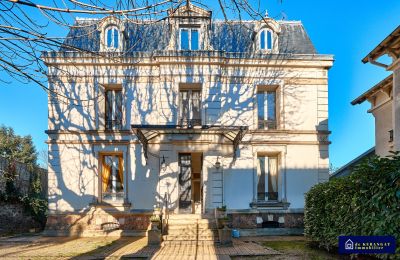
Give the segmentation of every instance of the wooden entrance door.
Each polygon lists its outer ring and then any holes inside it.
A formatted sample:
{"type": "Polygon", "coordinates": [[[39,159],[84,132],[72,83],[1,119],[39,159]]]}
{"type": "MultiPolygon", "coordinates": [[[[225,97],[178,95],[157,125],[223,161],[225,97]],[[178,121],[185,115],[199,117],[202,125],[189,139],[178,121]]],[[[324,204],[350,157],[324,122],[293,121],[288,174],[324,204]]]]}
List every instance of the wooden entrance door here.
{"type": "Polygon", "coordinates": [[[191,154],[179,154],[179,213],[185,213],[189,214],[192,213],[192,177],[191,166],[192,168],[191,161],[191,154]]]}

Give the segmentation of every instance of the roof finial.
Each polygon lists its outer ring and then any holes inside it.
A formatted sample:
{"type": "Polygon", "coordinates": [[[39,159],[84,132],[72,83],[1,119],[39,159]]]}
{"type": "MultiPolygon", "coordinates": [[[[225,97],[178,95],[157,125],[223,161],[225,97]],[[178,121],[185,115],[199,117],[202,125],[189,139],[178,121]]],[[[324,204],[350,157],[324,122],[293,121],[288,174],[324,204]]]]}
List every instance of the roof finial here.
{"type": "Polygon", "coordinates": [[[190,0],[187,0],[187,5],[186,3],[188,10],[190,5],[190,0]]]}
{"type": "Polygon", "coordinates": [[[269,15],[268,10],[265,10],[265,16],[266,18],[270,16],[269,15]]]}

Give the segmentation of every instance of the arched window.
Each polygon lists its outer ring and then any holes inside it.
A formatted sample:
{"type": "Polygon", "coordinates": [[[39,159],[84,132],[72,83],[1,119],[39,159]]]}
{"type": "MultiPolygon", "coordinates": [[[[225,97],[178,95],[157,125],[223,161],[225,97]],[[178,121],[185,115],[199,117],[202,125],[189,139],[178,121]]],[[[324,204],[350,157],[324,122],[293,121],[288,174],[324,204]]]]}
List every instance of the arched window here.
{"type": "Polygon", "coordinates": [[[115,26],[111,26],[106,29],[105,38],[106,36],[105,42],[108,49],[118,49],[119,45],[119,31],[117,27],[115,26]]]}
{"type": "Polygon", "coordinates": [[[273,35],[271,30],[267,29],[263,29],[260,33],[260,49],[263,50],[272,50],[273,48],[273,35]]]}

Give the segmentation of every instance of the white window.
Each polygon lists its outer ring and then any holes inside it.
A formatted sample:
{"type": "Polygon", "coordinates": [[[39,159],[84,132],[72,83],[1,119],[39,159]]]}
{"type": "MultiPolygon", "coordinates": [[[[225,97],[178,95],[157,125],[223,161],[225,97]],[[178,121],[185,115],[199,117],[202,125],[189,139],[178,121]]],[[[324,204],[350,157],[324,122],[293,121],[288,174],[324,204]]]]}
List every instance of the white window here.
{"type": "Polygon", "coordinates": [[[257,110],[258,116],[257,115],[258,120],[258,129],[275,129],[277,128],[276,105],[276,91],[274,90],[269,90],[267,91],[258,91],[257,94],[257,106],[258,112],[257,110]]]}
{"type": "Polygon", "coordinates": [[[272,50],[273,48],[273,34],[271,30],[269,29],[264,29],[262,30],[261,30],[259,38],[260,41],[259,46],[261,50],[272,50]]]}
{"type": "Polygon", "coordinates": [[[197,28],[181,28],[180,31],[180,49],[183,50],[199,50],[199,29],[197,28]]]}
{"type": "Polygon", "coordinates": [[[120,37],[118,28],[115,26],[110,26],[106,28],[105,33],[105,42],[107,49],[113,50],[114,49],[118,49],[120,44],[120,37]]]}
{"type": "Polygon", "coordinates": [[[123,158],[122,154],[112,154],[108,155],[102,155],[101,159],[102,167],[102,199],[106,201],[122,201],[124,197],[124,183],[123,162],[123,158]]]}
{"type": "Polygon", "coordinates": [[[108,130],[118,130],[122,129],[122,119],[123,115],[122,108],[122,103],[123,99],[122,94],[122,89],[106,89],[105,96],[105,120],[106,126],[104,127],[108,130]]]}
{"type": "Polygon", "coordinates": [[[179,107],[180,105],[179,112],[179,124],[183,126],[187,126],[189,127],[201,125],[201,89],[184,89],[179,91],[179,102],[180,100],[179,107]]]}
{"type": "Polygon", "coordinates": [[[258,201],[278,201],[278,185],[279,181],[278,156],[258,156],[257,161],[257,197],[258,201]]]}

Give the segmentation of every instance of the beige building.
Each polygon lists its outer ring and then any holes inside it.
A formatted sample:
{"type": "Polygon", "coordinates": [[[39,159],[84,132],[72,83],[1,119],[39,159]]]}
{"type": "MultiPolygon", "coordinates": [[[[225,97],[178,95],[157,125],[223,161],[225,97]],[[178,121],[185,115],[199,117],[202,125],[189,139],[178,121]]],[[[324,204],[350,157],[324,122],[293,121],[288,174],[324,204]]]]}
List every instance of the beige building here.
{"type": "Polygon", "coordinates": [[[360,104],[367,100],[371,103],[371,109],[367,110],[375,116],[375,153],[380,156],[385,156],[389,154],[389,151],[400,151],[400,27],[398,27],[388,36],[373,50],[362,60],[365,63],[369,62],[370,63],[382,67],[388,71],[392,71],[393,73],[373,87],[354,100],[352,101],[352,105],[360,104]],[[378,61],[383,55],[388,55],[391,59],[391,64],[384,64],[378,61]]]}
{"type": "Polygon", "coordinates": [[[168,208],[171,214],[205,214],[225,204],[235,227],[254,228],[276,223],[282,227],[301,227],[304,207],[304,195],[312,186],[328,180],[329,155],[328,102],[328,71],[334,61],[332,56],[317,53],[301,23],[297,21],[277,21],[269,17],[256,21],[212,21],[211,12],[190,4],[171,11],[167,20],[159,22],[145,21],[138,23],[109,17],[99,20],[79,19],[69,33],[59,52],[43,53],[48,69],[49,88],[53,91],[49,96],[48,144],[49,148],[49,217],[47,225],[47,232],[90,234],[103,231],[114,224],[125,234],[146,230],[154,208],[168,208]]]}

